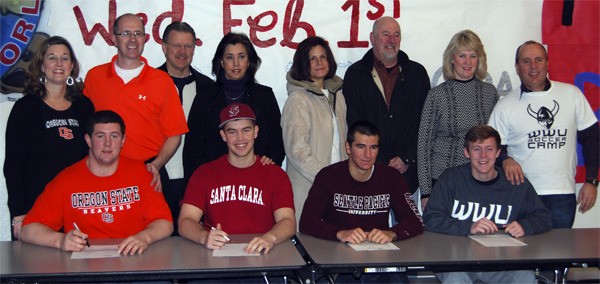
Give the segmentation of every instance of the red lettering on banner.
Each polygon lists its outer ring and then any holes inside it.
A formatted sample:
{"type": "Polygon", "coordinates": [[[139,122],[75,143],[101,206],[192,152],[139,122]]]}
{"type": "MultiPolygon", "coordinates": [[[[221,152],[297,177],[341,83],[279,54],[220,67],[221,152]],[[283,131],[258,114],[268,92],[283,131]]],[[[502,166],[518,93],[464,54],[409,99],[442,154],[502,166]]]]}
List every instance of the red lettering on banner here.
{"type": "MultiPolygon", "coordinates": [[[[350,37],[349,41],[338,41],[338,47],[343,48],[365,48],[369,46],[369,41],[362,41],[358,40],[358,32],[360,16],[360,0],[348,0],[340,7],[345,11],[352,8],[351,14],[350,37]]],[[[385,6],[376,0],[369,0],[368,2],[372,7],[376,9],[375,11],[367,11],[366,15],[368,19],[373,20],[373,21],[383,16],[385,12],[385,6]]],[[[400,17],[400,0],[393,0],[393,17],[397,19],[400,17]]]]}
{"type": "Polygon", "coordinates": [[[21,13],[23,14],[34,15],[38,15],[40,11],[40,0],[36,0],[33,7],[23,5],[21,8],[21,13]]]}
{"type": "MultiPolygon", "coordinates": [[[[85,45],[90,46],[93,42],[97,33],[99,33],[107,44],[111,46],[115,45],[112,42],[111,36],[113,32],[113,26],[115,19],[116,21],[117,7],[116,0],[109,0],[108,19],[109,17],[108,26],[108,31],[102,24],[98,23],[94,24],[91,30],[88,30],[83,14],[79,6],[75,6],[73,9],[76,18],[81,32],[83,40],[85,45]]],[[[142,13],[135,14],[141,18],[144,26],[145,26],[148,21],[147,14],[142,13]]],[[[146,43],[148,40],[150,35],[146,35],[146,43]]]]}
{"type": "Polygon", "coordinates": [[[291,41],[295,35],[298,28],[305,30],[308,37],[317,35],[314,29],[308,22],[298,21],[301,17],[304,5],[304,0],[290,0],[287,5],[285,14],[284,18],[283,35],[283,39],[279,45],[286,47],[290,47],[296,49],[299,43],[291,41]],[[296,3],[296,7],[294,9],[293,4],[296,3]]]}
{"type": "Polygon", "coordinates": [[[9,42],[3,46],[0,52],[0,62],[5,65],[10,65],[14,64],[19,57],[21,52],[19,48],[15,43],[9,42]],[[9,55],[12,53],[12,56],[9,55]]]}
{"type": "Polygon", "coordinates": [[[100,24],[94,24],[91,30],[88,30],[85,21],[83,14],[79,6],[75,6],[73,9],[78,25],[82,34],[82,37],[85,45],[90,46],[93,42],[98,31],[102,37],[108,45],[113,45],[111,38],[112,29],[112,25],[110,23],[114,22],[117,13],[111,14],[110,11],[116,11],[116,2],[113,0],[109,1],[109,26],[108,31],[100,24]]]}
{"type": "MultiPolygon", "coordinates": [[[[184,9],[184,0],[172,0],[172,10],[163,13],[159,15],[153,25],[152,29],[152,33],[154,41],[158,43],[162,43],[161,36],[159,32],[160,25],[165,18],[171,17],[173,22],[178,21],[182,21],[184,9]]],[[[202,42],[198,39],[196,39],[196,45],[201,47],[202,42]]]]}
{"type": "Polygon", "coordinates": [[[368,3],[374,8],[376,8],[376,12],[373,12],[369,10],[367,13],[367,17],[371,20],[375,20],[383,16],[384,10],[385,12],[385,7],[380,3],[376,0],[369,0],[368,3]]]}
{"type": "Polygon", "coordinates": [[[350,41],[338,41],[338,47],[343,48],[352,48],[356,47],[365,48],[369,46],[369,41],[358,41],[358,32],[360,13],[360,0],[348,0],[340,7],[345,11],[352,7],[351,19],[350,34],[350,41]]]}
{"type": "Polygon", "coordinates": [[[276,39],[273,37],[267,40],[260,40],[257,36],[257,32],[265,32],[273,29],[277,22],[278,18],[277,14],[273,11],[267,11],[260,14],[253,19],[250,17],[246,18],[250,27],[249,36],[251,40],[257,47],[264,48],[272,46],[276,43],[276,39]],[[263,26],[259,25],[260,20],[266,16],[271,16],[272,20],[270,24],[263,26]]]}
{"type": "Polygon", "coordinates": [[[242,19],[232,19],[231,10],[231,5],[251,5],[256,2],[253,0],[223,0],[223,35],[227,34],[231,32],[231,28],[237,26],[241,26],[242,22],[242,19]]]}
{"type": "Polygon", "coordinates": [[[108,45],[113,45],[112,39],[109,37],[112,33],[112,25],[109,23],[114,23],[116,16],[117,3],[113,0],[108,2],[108,20],[109,26],[107,31],[102,24],[94,24],[91,30],[88,30],[83,15],[79,6],[72,7],[75,14],[75,19],[77,19],[77,25],[79,25],[79,30],[81,30],[81,35],[83,38],[83,43],[89,46],[93,43],[97,33],[100,32],[100,34],[104,40],[108,45]],[[115,11],[115,13],[110,13],[110,11],[115,11]]]}
{"type": "Polygon", "coordinates": [[[397,19],[398,18],[400,18],[400,0],[394,0],[393,3],[393,17],[397,19]]]}
{"type": "MultiPolygon", "coordinates": [[[[373,21],[383,16],[387,8],[378,0],[370,0],[366,2],[359,0],[346,0],[341,7],[344,12],[350,10],[351,17],[349,33],[349,39],[344,41],[337,41],[338,47],[343,48],[365,48],[369,46],[369,40],[359,40],[358,35],[361,16],[360,2],[367,3],[372,9],[365,12],[367,18],[373,21]]],[[[293,41],[299,29],[304,30],[306,37],[315,36],[316,32],[314,27],[310,23],[300,20],[306,0],[288,0],[283,21],[281,46],[296,49],[299,43],[293,41]]],[[[108,23],[94,23],[89,30],[80,6],[74,6],[73,10],[85,45],[90,46],[99,34],[109,46],[114,45],[111,38],[113,32],[113,24],[117,17],[117,0],[108,0],[108,23]]],[[[272,37],[265,39],[261,39],[258,34],[274,30],[278,22],[278,14],[271,9],[254,16],[248,16],[246,20],[249,27],[249,37],[253,44],[260,48],[267,48],[276,44],[278,38],[272,37]]],[[[155,20],[150,31],[146,36],[146,43],[151,37],[156,42],[162,44],[160,29],[165,19],[171,18],[171,22],[182,21],[185,9],[184,0],[171,0],[171,10],[163,12],[155,20]]],[[[230,33],[234,27],[242,26],[244,20],[232,18],[232,5],[254,5],[256,0],[223,0],[223,34],[230,33]]],[[[393,6],[392,11],[394,19],[400,17],[400,0],[392,0],[393,6]]],[[[148,22],[148,16],[144,13],[137,13],[145,26],[148,22]]],[[[200,38],[196,38],[195,46],[202,46],[203,43],[200,38]]],[[[30,10],[35,11],[40,9],[39,0],[36,0],[36,6],[30,10]]],[[[13,48],[5,46],[2,52],[10,52],[13,48]]],[[[3,62],[9,59],[4,53],[3,62]]],[[[25,33],[20,32],[21,40],[25,33]]],[[[32,26],[22,25],[28,28],[32,26]]]]}
{"type": "MultiPolygon", "coordinates": [[[[378,0],[369,0],[368,2],[372,7],[377,9],[377,11],[376,12],[368,11],[367,13],[367,17],[371,20],[375,20],[383,16],[385,9],[384,5],[378,2],[378,0]]],[[[397,18],[396,19],[400,17],[400,0],[393,0],[393,18],[397,18]]]]}
{"type": "Polygon", "coordinates": [[[26,32],[31,31],[35,28],[35,24],[28,23],[28,22],[22,19],[19,19],[16,23],[10,36],[24,43],[26,43],[29,41],[30,37],[25,34],[26,32]]]}

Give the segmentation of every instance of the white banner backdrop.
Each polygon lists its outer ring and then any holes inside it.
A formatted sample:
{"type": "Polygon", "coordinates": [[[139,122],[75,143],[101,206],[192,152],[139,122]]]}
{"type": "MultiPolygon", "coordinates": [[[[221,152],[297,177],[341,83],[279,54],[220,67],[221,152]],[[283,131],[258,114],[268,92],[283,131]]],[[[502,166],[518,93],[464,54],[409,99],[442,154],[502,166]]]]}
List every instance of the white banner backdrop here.
{"type": "Polygon", "coordinates": [[[199,39],[192,65],[203,73],[210,76],[211,60],[218,42],[227,30],[246,33],[251,36],[263,63],[257,74],[257,81],[273,88],[282,108],[286,98],[285,77],[295,50],[285,42],[298,43],[307,36],[307,30],[314,29],[314,33],[329,41],[339,66],[338,75],[342,77],[348,66],[361,58],[370,47],[369,36],[374,20],[382,16],[391,16],[398,19],[402,30],[401,48],[409,57],[425,66],[434,86],[444,80],[440,73],[443,52],[451,37],[460,30],[471,29],[481,37],[488,55],[488,81],[497,86],[501,95],[520,84],[514,69],[514,53],[518,45],[527,40],[541,40],[541,0],[496,0],[490,1],[468,0],[348,0],[344,1],[290,0],[229,1],[153,0],[45,0],[43,4],[42,13],[37,32],[63,36],[71,42],[83,68],[82,78],[91,67],[110,61],[117,49],[110,44],[109,34],[113,18],[124,13],[142,14],[147,20],[145,27],[149,37],[143,54],[154,68],[165,62],[160,45],[160,39],[165,28],[175,18],[179,17],[194,28],[199,39]]]}

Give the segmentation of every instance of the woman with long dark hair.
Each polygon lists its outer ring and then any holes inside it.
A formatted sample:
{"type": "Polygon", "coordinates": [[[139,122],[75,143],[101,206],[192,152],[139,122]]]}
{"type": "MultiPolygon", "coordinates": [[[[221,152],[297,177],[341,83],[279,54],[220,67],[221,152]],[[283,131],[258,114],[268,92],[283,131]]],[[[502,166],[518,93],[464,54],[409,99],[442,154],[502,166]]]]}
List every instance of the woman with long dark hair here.
{"type": "Polygon", "coordinates": [[[83,83],[79,78],[79,63],[69,42],[60,36],[54,36],[47,39],[36,53],[31,66],[31,73],[22,98],[17,101],[12,109],[7,123],[6,138],[6,153],[4,168],[9,198],[8,202],[13,226],[13,237],[18,238],[23,219],[47,184],[51,180],[62,170],[85,157],[88,152],[88,148],[84,138],[85,125],[94,111],[93,103],[83,95],[83,83]]]}
{"type": "Polygon", "coordinates": [[[235,102],[247,104],[251,107],[255,114],[259,132],[254,146],[255,154],[261,156],[263,162],[272,160],[276,164],[281,165],[285,156],[280,123],[281,113],[275,96],[271,88],[257,83],[255,77],[256,73],[260,66],[261,60],[250,40],[245,34],[237,33],[229,33],[222,38],[218,45],[212,61],[212,72],[216,77],[216,83],[206,91],[207,96],[196,96],[192,105],[188,118],[189,132],[186,136],[183,150],[184,170],[186,179],[190,177],[193,172],[198,166],[211,161],[227,153],[227,147],[220,137],[219,130],[220,112],[226,106],[235,102]]]}

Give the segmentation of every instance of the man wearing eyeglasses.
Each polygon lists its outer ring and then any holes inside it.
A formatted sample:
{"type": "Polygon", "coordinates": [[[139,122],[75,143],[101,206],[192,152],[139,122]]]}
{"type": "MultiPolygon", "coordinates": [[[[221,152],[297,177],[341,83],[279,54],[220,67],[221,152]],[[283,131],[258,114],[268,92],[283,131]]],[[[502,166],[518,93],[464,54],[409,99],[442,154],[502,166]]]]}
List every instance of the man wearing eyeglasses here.
{"type": "MultiPolygon", "coordinates": [[[[176,88],[167,74],[149,66],[148,62],[142,55],[147,36],[141,18],[133,14],[125,14],[120,16],[115,20],[111,38],[117,49],[117,53],[110,62],[94,67],[87,73],[84,92],[93,102],[96,110],[112,110],[122,116],[128,128],[128,143],[123,147],[122,154],[127,157],[146,162],[146,169],[153,174],[152,184],[157,191],[162,191],[164,182],[168,177],[164,166],[172,157],[180,144],[182,135],[188,131],[187,125],[182,107],[178,97],[176,88]]],[[[163,189],[168,192],[168,187],[163,189]]]]}
{"type": "MultiPolygon", "coordinates": [[[[166,62],[157,69],[167,72],[172,79],[178,91],[180,101],[183,106],[186,119],[188,118],[191,106],[195,98],[203,102],[207,102],[206,95],[206,87],[214,82],[211,79],[191,67],[195,50],[196,34],[194,30],[188,23],[176,21],[168,25],[164,31],[162,39],[162,50],[165,55],[166,62]]],[[[178,220],[179,210],[179,203],[183,198],[185,190],[184,170],[182,152],[184,140],[183,135],[180,148],[178,148],[173,157],[165,166],[169,178],[164,185],[168,190],[163,192],[172,213],[174,220],[178,220]]],[[[178,235],[176,221],[175,226],[174,235],[178,235]]],[[[202,103],[202,105],[207,105],[207,103],[202,103]]]]}

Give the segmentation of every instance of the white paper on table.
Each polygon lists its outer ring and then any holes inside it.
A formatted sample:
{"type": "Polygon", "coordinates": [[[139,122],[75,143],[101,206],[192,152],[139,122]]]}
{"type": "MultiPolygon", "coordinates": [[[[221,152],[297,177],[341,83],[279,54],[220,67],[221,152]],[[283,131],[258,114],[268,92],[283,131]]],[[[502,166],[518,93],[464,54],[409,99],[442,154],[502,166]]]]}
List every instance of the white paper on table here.
{"type": "Polygon", "coordinates": [[[482,245],[486,247],[501,247],[522,246],[526,246],[527,244],[518,240],[507,234],[495,234],[493,235],[469,235],[469,237],[482,245]]]}
{"type": "Polygon", "coordinates": [[[120,257],[120,255],[118,252],[118,245],[92,245],[79,252],[73,252],[71,258],[74,259],[102,258],[120,257]]]}
{"type": "Polygon", "coordinates": [[[351,247],[356,251],[364,251],[383,250],[400,250],[400,248],[399,248],[392,243],[387,243],[381,244],[368,241],[358,244],[347,244],[351,247]]]}
{"type": "Polygon", "coordinates": [[[248,244],[249,243],[228,243],[219,249],[213,250],[213,257],[228,257],[251,256],[258,256],[261,254],[259,253],[254,253],[250,254],[246,253],[244,249],[248,244]]]}

